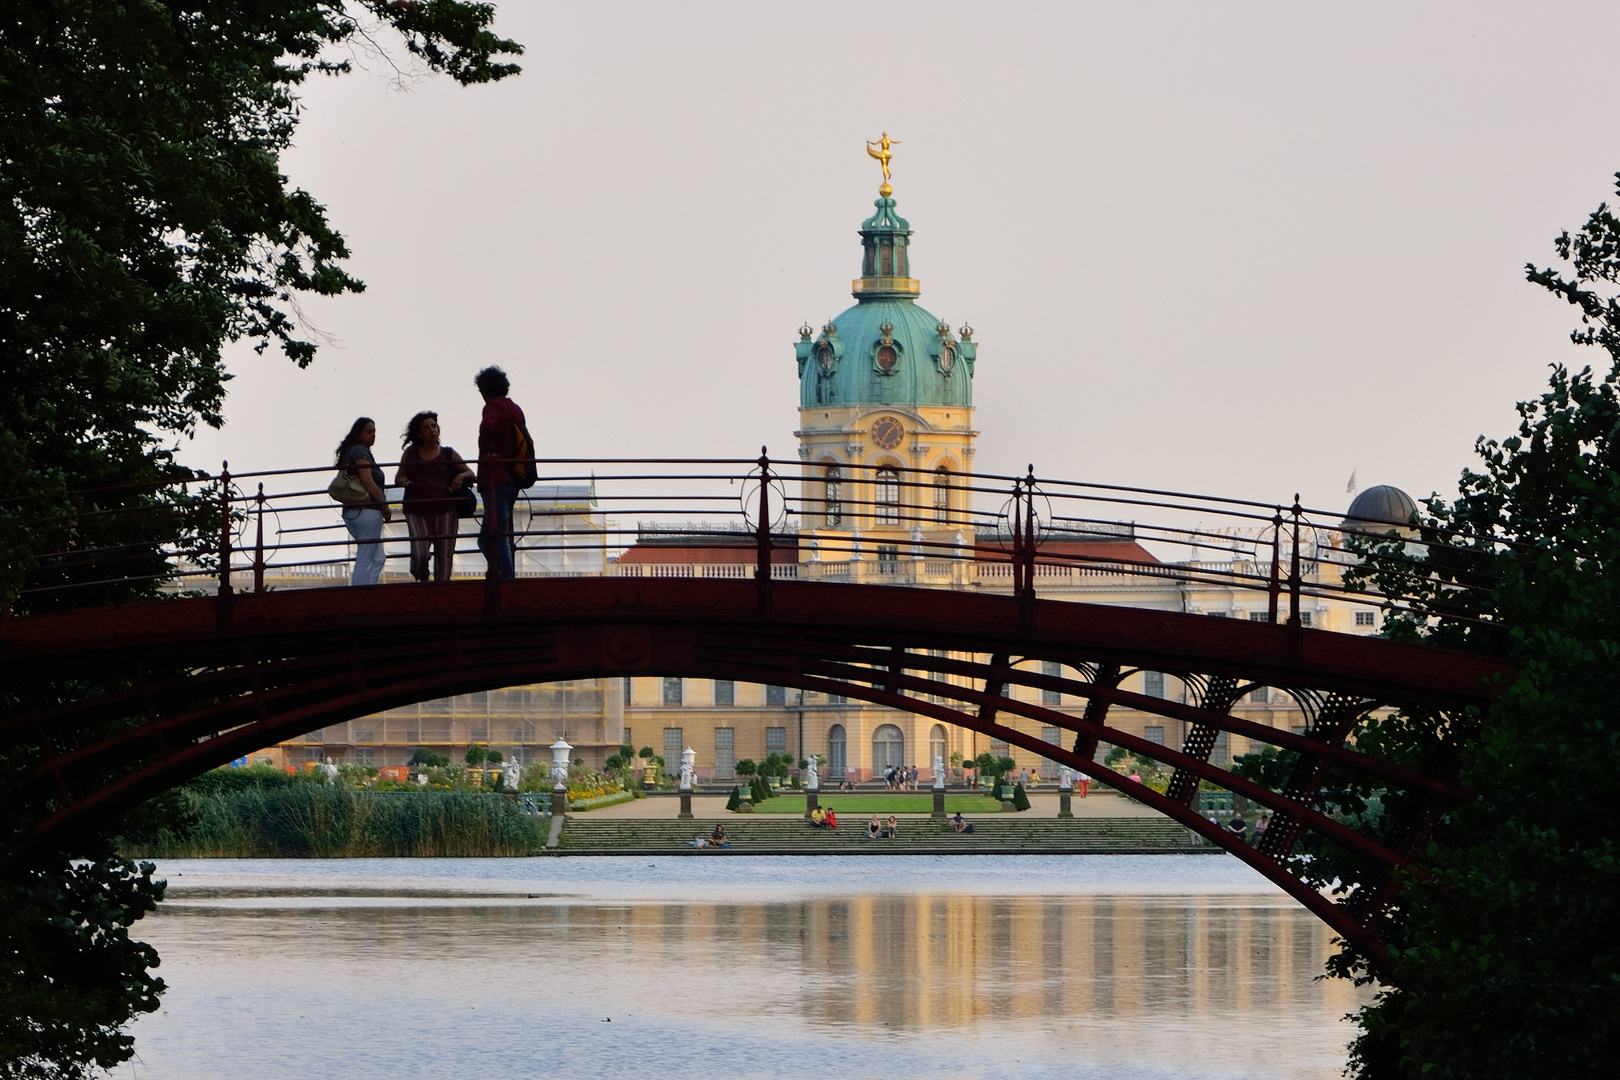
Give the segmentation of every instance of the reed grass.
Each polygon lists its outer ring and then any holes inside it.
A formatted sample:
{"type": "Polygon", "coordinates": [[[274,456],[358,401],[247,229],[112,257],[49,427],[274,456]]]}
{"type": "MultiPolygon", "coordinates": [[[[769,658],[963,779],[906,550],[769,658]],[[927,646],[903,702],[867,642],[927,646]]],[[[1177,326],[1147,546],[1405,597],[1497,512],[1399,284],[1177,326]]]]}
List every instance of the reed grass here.
{"type": "Polygon", "coordinates": [[[184,791],[193,821],[157,831],[141,842],[120,845],[126,857],[178,858],[508,857],[529,855],[543,849],[548,819],[523,816],[514,802],[494,793],[441,791],[373,792],[336,784],[302,782],[278,786],[248,786],[236,790],[184,791]]]}

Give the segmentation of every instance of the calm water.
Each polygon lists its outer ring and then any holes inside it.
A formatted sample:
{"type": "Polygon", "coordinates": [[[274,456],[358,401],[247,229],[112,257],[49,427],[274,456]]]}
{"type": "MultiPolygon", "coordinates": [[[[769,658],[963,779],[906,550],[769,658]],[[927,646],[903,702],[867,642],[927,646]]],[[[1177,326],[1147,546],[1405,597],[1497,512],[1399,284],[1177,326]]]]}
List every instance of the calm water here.
{"type": "Polygon", "coordinates": [[[138,928],[160,951],[169,988],[162,1011],[136,1023],[138,1059],[118,1074],[154,1078],[460,1077],[880,1077],[1271,1078],[1338,1077],[1357,993],[1343,983],[1316,979],[1328,950],[1328,931],[1236,860],[1218,856],[612,858],[493,860],[170,861],[161,865],[172,899],[138,928]]]}

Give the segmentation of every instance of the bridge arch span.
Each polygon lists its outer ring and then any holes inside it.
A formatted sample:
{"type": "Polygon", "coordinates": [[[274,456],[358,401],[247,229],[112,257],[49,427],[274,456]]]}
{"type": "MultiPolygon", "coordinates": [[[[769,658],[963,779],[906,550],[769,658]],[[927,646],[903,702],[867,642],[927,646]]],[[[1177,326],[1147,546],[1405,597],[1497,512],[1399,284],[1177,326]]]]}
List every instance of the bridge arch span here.
{"type": "Polygon", "coordinates": [[[978,731],[1070,766],[1157,810],[1240,858],[1288,892],[1376,962],[1384,955],[1378,932],[1395,871],[1410,861],[1436,814],[1464,795],[1448,775],[1427,775],[1358,753],[1347,743],[1368,711],[1386,704],[1457,714],[1486,700],[1494,667],[1477,657],[1349,635],[1177,613],[886,586],[777,582],[766,596],[750,581],[580,578],[296,591],[146,602],[0,622],[0,664],[9,680],[65,678],[89,666],[118,685],[68,704],[35,707],[0,718],[0,741],[40,748],[31,839],[39,843],[132,805],[252,750],[326,726],[418,701],[520,684],[606,676],[677,676],[734,679],[844,695],[978,731]],[[1317,808],[1328,770],[1350,769],[1421,796],[1423,808],[1394,847],[1361,834],[1317,808]],[[1337,903],[1298,877],[1289,859],[1307,829],[1360,855],[1373,870],[1337,903]],[[1280,791],[1249,782],[1207,760],[1221,731],[1264,741],[1298,755],[1292,776],[1280,791]],[[1192,807],[1199,779],[1243,795],[1272,813],[1274,825],[1258,848],[1214,825],[1192,807]],[[1241,720],[1227,710],[1253,684],[1288,687],[1316,709],[1314,729],[1302,735],[1241,720]],[[1112,743],[1176,770],[1168,792],[1159,793],[1094,761],[1098,742],[1112,743]],[[1107,723],[1114,705],[1185,721],[1191,734],[1181,749],[1154,744],[1107,723]],[[1119,680],[1131,668],[1170,672],[1188,681],[1198,700],[1186,703],[1124,691],[1119,680]],[[1088,702],[1079,718],[1003,694],[1013,684],[1056,690],[1088,702]],[[1056,746],[1002,721],[1009,715],[1064,729],[1072,741],[1056,746]],[[1048,675],[1018,667],[1022,661],[1056,661],[1083,677],[1048,675]]]}

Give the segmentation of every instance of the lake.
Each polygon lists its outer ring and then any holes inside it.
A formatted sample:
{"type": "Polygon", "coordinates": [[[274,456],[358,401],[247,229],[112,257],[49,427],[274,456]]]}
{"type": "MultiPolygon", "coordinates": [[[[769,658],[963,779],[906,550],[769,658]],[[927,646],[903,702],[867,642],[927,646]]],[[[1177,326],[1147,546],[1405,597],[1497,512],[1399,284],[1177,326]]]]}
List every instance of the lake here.
{"type": "Polygon", "coordinates": [[[622,857],[461,860],[172,860],[159,864],[171,898],[135,929],[163,955],[164,1008],[134,1024],[138,1058],[117,1074],[150,1078],[464,1077],[817,1077],[1338,1078],[1352,1028],[1344,1019],[1368,993],[1320,975],[1331,933],[1257,874],[1225,855],[1171,856],[622,857]]]}

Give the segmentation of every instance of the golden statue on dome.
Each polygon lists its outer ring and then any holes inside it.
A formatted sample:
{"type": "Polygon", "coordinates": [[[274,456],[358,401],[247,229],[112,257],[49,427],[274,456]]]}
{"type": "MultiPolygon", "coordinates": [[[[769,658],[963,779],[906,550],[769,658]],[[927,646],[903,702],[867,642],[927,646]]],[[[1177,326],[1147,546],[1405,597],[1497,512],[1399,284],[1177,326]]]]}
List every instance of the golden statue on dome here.
{"type": "Polygon", "coordinates": [[[890,166],[892,155],[891,146],[901,144],[900,140],[891,139],[887,132],[883,132],[879,141],[867,140],[866,145],[869,156],[878,161],[882,167],[883,182],[879,189],[880,197],[887,198],[892,194],[890,166]]]}

